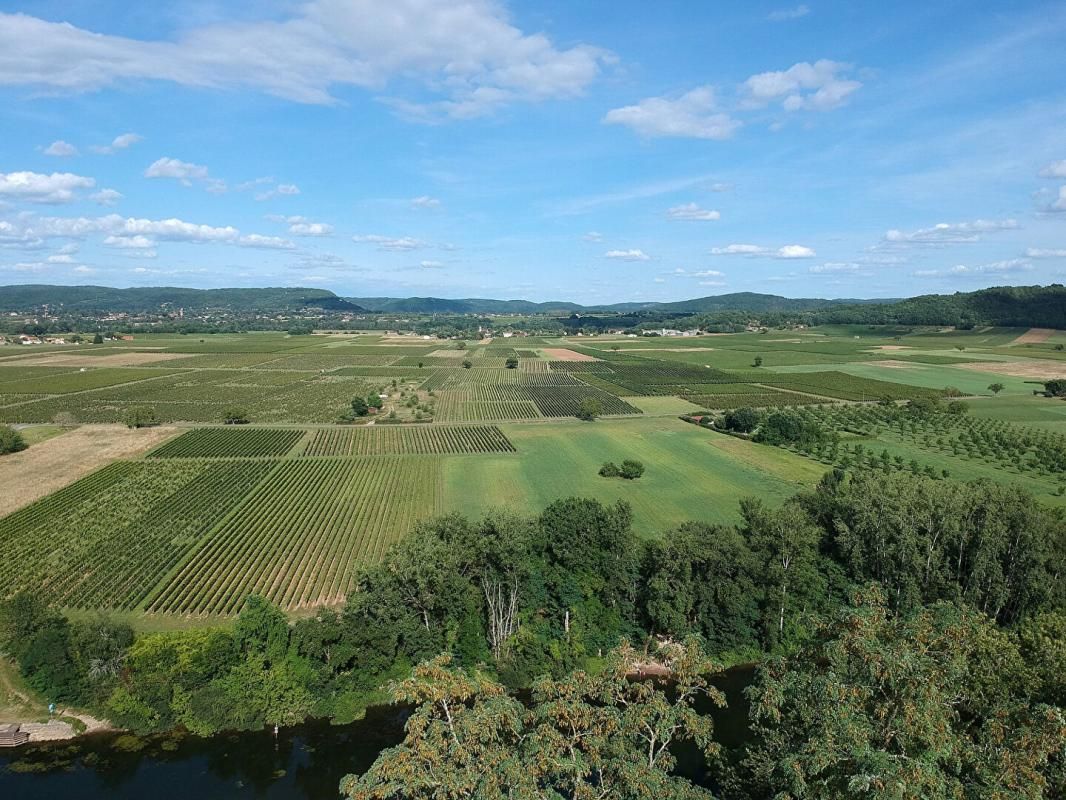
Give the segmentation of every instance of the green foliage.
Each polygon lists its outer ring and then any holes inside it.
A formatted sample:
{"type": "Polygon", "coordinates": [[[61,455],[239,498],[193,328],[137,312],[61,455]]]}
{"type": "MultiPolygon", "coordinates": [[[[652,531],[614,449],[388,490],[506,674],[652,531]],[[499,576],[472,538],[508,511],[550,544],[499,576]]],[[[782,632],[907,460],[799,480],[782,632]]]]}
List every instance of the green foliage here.
{"type": "Polygon", "coordinates": [[[619,472],[620,477],[629,480],[634,480],[639,478],[644,474],[645,468],[642,462],[635,460],[628,459],[623,461],[620,467],[619,472]]]}
{"type": "Polygon", "coordinates": [[[370,408],[380,410],[383,406],[384,401],[380,397],[378,393],[372,393],[367,396],[366,405],[370,408]]]}
{"type": "Polygon", "coordinates": [[[723,418],[724,427],[728,430],[743,433],[749,433],[755,430],[761,419],[761,415],[759,411],[753,408],[747,407],[740,407],[726,412],[723,418]]]}
{"type": "Polygon", "coordinates": [[[223,412],[222,421],[226,424],[246,424],[250,422],[249,415],[246,409],[234,406],[228,408],[223,412]]]}
{"type": "Polygon", "coordinates": [[[104,344],[104,339],[101,333],[97,333],[93,335],[92,344],[104,344]]]}
{"type": "Polygon", "coordinates": [[[369,411],[369,407],[365,399],[361,397],[353,397],[350,403],[352,413],[357,417],[363,417],[368,415],[369,411]]]}
{"type": "Polygon", "coordinates": [[[613,462],[608,461],[603,464],[600,469],[598,474],[603,477],[617,477],[621,474],[618,465],[613,462]]]}
{"type": "Polygon", "coordinates": [[[711,718],[696,711],[694,705],[705,698],[715,705],[724,705],[722,694],[709,685],[705,676],[718,670],[692,641],[654,654],[672,674],[670,690],[656,682],[629,680],[647,656],[624,644],[609,655],[605,669],[594,676],[580,671],[560,680],[545,676],[537,681],[529,708],[506,695],[503,687],[482,673],[457,670],[446,655],[420,665],[409,679],[392,687],[393,700],[417,706],[407,725],[405,742],[382,753],[364,774],[346,776],[341,782],[341,793],[354,800],[382,800],[395,797],[399,789],[405,798],[560,797],[614,797],[630,800],[650,796],[679,800],[712,797],[682,777],[671,774],[676,762],[671,747],[689,741],[708,758],[717,754],[711,718]]]}
{"type": "Polygon", "coordinates": [[[507,357],[505,365],[507,369],[515,369],[519,366],[519,362],[518,358],[514,356],[509,356],[511,357],[507,357]]]}
{"type": "Polygon", "coordinates": [[[473,366],[473,362],[469,359],[464,359],[462,362],[462,367],[465,369],[469,369],[473,366]]]}
{"type": "Polygon", "coordinates": [[[18,452],[26,449],[27,445],[21,433],[12,427],[5,425],[0,425],[0,455],[18,452]]]}
{"type": "Polygon", "coordinates": [[[599,400],[593,397],[586,397],[580,401],[575,416],[580,419],[586,421],[593,421],[599,417],[602,413],[602,406],[599,400]]]}
{"type": "Polygon", "coordinates": [[[918,610],[901,617],[888,614],[884,594],[876,588],[857,594],[854,603],[817,627],[815,640],[795,654],[763,663],[750,693],[755,739],[741,768],[747,796],[774,797],[783,800],[824,800],[860,795],[878,800],[918,800],[931,797],[1002,797],[1040,799],[1045,797],[1047,760],[1060,751],[1066,738],[1066,722],[1060,709],[1032,704],[1016,677],[1026,669],[1015,644],[979,615],[947,605],[918,610]]]}
{"type": "Polygon", "coordinates": [[[151,427],[158,424],[155,408],[147,406],[135,406],[127,409],[124,413],[124,424],[129,428],[138,428],[151,427]]]}
{"type": "Polygon", "coordinates": [[[998,382],[994,382],[988,386],[988,390],[994,394],[992,395],[997,395],[1005,388],[1004,384],[998,382]]]}
{"type": "Polygon", "coordinates": [[[1066,397],[1066,379],[1053,379],[1044,383],[1045,391],[1046,394],[1051,397],[1066,397]]]}
{"type": "Polygon", "coordinates": [[[313,332],[313,325],[309,324],[301,324],[290,326],[287,331],[288,335],[293,336],[300,336],[311,335],[313,332]]]}

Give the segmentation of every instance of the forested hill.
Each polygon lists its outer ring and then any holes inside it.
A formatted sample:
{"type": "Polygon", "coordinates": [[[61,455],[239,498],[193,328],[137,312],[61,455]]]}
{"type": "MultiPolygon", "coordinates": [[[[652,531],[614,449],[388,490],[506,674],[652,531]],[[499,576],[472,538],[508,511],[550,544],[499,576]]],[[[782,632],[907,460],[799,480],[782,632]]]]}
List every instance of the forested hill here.
{"type": "Polygon", "coordinates": [[[1066,329],[1066,288],[1059,283],[1047,286],[993,287],[972,292],[949,295],[924,295],[885,305],[855,305],[825,310],[816,315],[816,322],[919,325],[952,325],[964,327],[983,325],[1014,327],[1041,327],[1066,329]]]}
{"type": "Polygon", "coordinates": [[[327,290],[297,287],[212,289],[198,289],[175,287],[137,287],[124,289],[96,286],[17,285],[0,287],[0,311],[26,311],[48,305],[53,311],[80,312],[113,312],[136,313],[158,311],[163,307],[193,311],[211,308],[235,311],[281,311],[309,307],[343,311],[358,311],[362,309],[327,290]]]}
{"type": "Polygon", "coordinates": [[[586,311],[585,307],[575,303],[550,301],[546,302],[536,302],[521,300],[501,300],[476,298],[458,299],[427,297],[392,298],[388,297],[367,297],[365,298],[346,298],[352,302],[368,310],[389,313],[450,314],[522,314],[567,313],[586,311]]]}

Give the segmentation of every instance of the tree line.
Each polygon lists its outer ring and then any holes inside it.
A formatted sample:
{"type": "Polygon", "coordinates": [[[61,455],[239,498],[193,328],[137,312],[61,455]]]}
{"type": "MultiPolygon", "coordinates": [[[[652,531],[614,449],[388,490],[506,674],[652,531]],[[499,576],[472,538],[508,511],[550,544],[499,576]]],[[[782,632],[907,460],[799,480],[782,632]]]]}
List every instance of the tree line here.
{"type": "Polygon", "coordinates": [[[232,627],[139,635],[105,617],[72,623],[27,594],[11,598],[0,609],[0,647],[15,659],[30,685],[52,700],[82,705],[138,732],[182,726],[196,733],[294,723],[311,716],[354,720],[368,704],[395,698],[416,707],[405,742],[344,785],[353,797],[394,797],[386,789],[434,762],[456,791],[433,795],[424,780],[404,797],[583,797],[610,784],[610,796],[702,797],[702,790],[674,773],[671,753],[678,739],[692,741],[708,757],[724,797],[830,798],[866,791],[872,797],[1042,797],[1046,786],[1063,787],[1066,626],[1066,519],[1019,488],[989,483],[952,483],[905,475],[847,475],[837,471],[778,507],[745,499],[737,525],[685,524],[649,542],[634,535],[630,507],[577,498],[558,500],[534,518],[495,513],[474,521],[456,513],[421,524],[377,565],[364,568],[345,606],[290,623],[279,610],[252,596],[232,627]],[[760,664],[751,692],[753,739],[740,753],[723,754],[694,700],[717,697],[705,677],[725,665],[749,661],[760,664]],[[644,663],[666,664],[675,674],[674,690],[654,683],[631,686],[632,670],[644,663]],[[534,776],[526,794],[492,794],[486,786],[493,774],[534,776]],[[510,692],[530,689],[529,702],[515,705],[510,692]]]}

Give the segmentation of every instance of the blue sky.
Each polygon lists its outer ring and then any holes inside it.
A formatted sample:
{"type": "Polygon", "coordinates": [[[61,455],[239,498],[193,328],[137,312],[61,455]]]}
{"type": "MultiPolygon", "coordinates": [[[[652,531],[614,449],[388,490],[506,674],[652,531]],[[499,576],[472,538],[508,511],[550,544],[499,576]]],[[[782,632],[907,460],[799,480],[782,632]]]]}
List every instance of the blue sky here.
{"type": "Polygon", "coordinates": [[[738,291],[826,297],[899,296],[1066,280],[1066,5],[1060,2],[556,2],[492,2],[488,0],[269,0],[252,3],[209,1],[134,4],[109,0],[0,1],[0,283],[218,286],[313,285],[351,296],[421,295],[573,300],[584,303],[679,299],[738,291]]]}

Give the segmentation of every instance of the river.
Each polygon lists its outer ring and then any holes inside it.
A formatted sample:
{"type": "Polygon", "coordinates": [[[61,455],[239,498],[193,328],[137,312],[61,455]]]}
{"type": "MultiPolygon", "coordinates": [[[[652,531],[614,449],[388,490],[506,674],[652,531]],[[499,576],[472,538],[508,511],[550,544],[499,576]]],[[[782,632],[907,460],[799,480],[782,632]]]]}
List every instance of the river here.
{"type": "MultiPolygon", "coordinates": [[[[382,750],[402,740],[405,714],[395,706],[372,707],[362,721],[342,726],[313,722],[281,730],[276,739],[271,731],[227,733],[204,738],[175,733],[145,737],[111,733],[85,736],[67,742],[45,743],[0,752],[0,798],[104,800],[166,800],[252,798],[275,800],[337,800],[339,780],[346,774],[366,770],[382,750]]],[[[728,709],[713,711],[718,739],[726,746],[735,746],[745,739],[747,707],[741,692],[751,678],[750,667],[731,670],[715,682],[727,695],[728,709]]],[[[700,758],[682,748],[679,771],[703,786],[714,784],[700,758]]]]}

